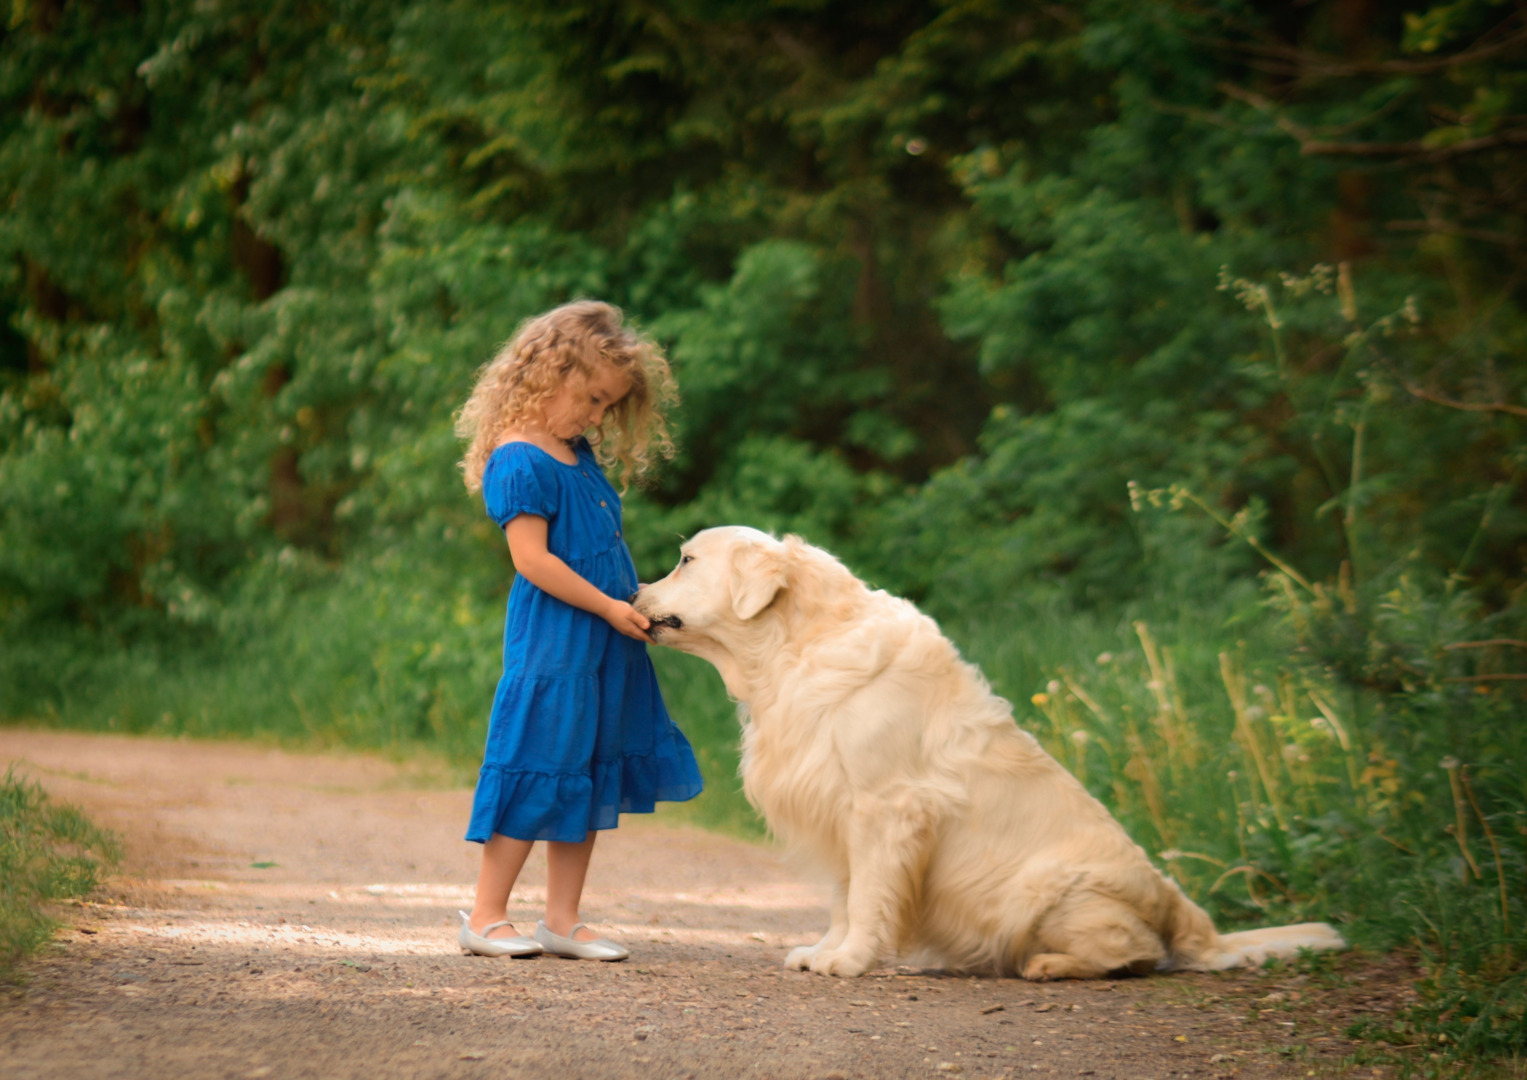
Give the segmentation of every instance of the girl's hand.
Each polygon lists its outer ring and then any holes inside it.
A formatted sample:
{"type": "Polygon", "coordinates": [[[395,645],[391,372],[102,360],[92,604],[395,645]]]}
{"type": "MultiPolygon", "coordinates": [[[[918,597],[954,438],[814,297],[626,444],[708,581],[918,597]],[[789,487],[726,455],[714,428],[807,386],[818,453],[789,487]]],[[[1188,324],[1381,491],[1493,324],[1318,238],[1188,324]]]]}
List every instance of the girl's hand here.
{"type": "Polygon", "coordinates": [[[650,620],[637,611],[628,602],[611,599],[608,608],[602,615],[617,631],[628,637],[647,643],[651,640],[648,631],[651,625],[650,620]]]}

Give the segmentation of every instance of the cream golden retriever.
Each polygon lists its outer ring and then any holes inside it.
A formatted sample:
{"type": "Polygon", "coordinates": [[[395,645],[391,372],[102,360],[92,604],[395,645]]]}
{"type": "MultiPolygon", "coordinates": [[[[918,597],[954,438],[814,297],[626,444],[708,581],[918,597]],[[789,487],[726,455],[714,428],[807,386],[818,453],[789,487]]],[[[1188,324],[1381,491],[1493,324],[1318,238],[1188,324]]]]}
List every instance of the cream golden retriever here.
{"type": "Polygon", "coordinates": [[[792,950],[785,966],[844,976],[861,976],[891,954],[961,970],[1016,974],[1031,979],[1082,978],[1159,969],[1221,969],[1345,943],[1322,922],[1219,935],[1208,916],[1154,866],[1103,806],[1015,722],[1010,708],[928,619],[907,602],[866,587],[830,555],[791,536],[782,541],[747,527],[709,528],[684,544],[677,569],[633,598],[636,608],[653,621],[653,640],[704,658],[717,668],[740,707],[744,792],[777,835],[830,873],[834,886],[829,930],[817,944],[792,950]]]}

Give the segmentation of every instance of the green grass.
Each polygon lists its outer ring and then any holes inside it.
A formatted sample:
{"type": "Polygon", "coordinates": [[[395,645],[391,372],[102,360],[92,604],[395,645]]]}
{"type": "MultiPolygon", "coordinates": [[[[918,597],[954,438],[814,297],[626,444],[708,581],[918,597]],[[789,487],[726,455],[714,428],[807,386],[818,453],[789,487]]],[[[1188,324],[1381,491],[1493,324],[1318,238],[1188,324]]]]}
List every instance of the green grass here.
{"type": "Polygon", "coordinates": [[[86,896],[96,888],[103,867],[115,862],[120,851],[113,835],[92,825],[75,807],[54,805],[38,784],[16,775],[13,767],[0,780],[0,983],[18,980],[20,963],[50,939],[57,925],[49,907],[64,900],[86,896]]]}
{"type": "MultiPolygon", "coordinates": [[[[1309,920],[1331,920],[1359,949],[1406,951],[1420,962],[1419,1003],[1402,1015],[1352,1031],[1375,1042],[1374,1059],[1395,1062],[1405,1075],[1451,1077],[1527,1055],[1527,734],[1520,683],[1464,674],[1445,626],[1422,648],[1393,629],[1362,643],[1363,670],[1353,674],[1329,644],[1313,650],[1310,640],[1350,614],[1340,605],[1301,604],[1293,619],[1184,612],[1162,602],[1147,616],[1013,609],[1005,619],[948,619],[946,628],[1015,708],[1016,718],[1117,815],[1134,838],[1225,927],[1309,920]],[[1391,656],[1408,677],[1388,685],[1374,657],[1391,656]]],[[[1439,627],[1444,618],[1423,604],[1404,628],[1439,627]]],[[[1383,600],[1391,612],[1407,608],[1407,596],[1391,593],[1383,600]]]]}

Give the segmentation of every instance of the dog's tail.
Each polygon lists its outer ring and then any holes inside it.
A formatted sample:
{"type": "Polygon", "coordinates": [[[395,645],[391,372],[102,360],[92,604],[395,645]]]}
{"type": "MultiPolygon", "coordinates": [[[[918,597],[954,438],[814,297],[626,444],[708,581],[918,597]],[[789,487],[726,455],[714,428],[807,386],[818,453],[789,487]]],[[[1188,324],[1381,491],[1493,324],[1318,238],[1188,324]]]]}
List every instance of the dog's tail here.
{"type": "Polygon", "coordinates": [[[1178,890],[1179,898],[1169,945],[1169,957],[1161,964],[1162,969],[1204,971],[1222,970],[1238,967],[1259,967],[1270,958],[1295,958],[1301,949],[1319,950],[1338,950],[1346,947],[1346,941],[1327,923],[1311,922],[1218,934],[1206,913],[1178,890]]]}
{"type": "Polygon", "coordinates": [[[1217,935],[1217,948],[1206,956],[1196,957],[1193,962],[1174,965],[1189,970],[1222,970],[1235,967],[1259,967],[1270,958],[1294,958],[1301,949],[1319,950],[1338,950],[1346,947],[1346,942],[1328,923],[1310,922],[1227,933],[1217,935]]]}

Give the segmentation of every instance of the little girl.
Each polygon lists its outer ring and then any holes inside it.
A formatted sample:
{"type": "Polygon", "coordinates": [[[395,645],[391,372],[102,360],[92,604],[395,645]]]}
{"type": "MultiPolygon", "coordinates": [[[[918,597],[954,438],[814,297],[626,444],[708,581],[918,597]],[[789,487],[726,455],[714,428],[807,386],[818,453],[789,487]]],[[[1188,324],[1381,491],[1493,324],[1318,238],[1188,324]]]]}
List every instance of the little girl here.
{"type": "Polygon", "coordinates": [[[656,800],[687,801],[702,789],[692,749],[666,712],[645,647],[649,622],[626,602],[639,584],[622,532],[621,501],[601,469],[600,458],[619,463],[625,481],[642,473],[654,453],[670,449],[662,410],[672,394],[668,366],[655,346],[623,326],[621,310],[605,303],[577,300],[529,320],[479,373],[472,394],[457,416],[457,433],[470,442],[462,465],[468,490],[481,490],[489,517],[504,530],[517,575],[510,594],[505,628],[503,673],[493,703],[485,753],[466,839],[484,844],[473,911],[461,914],[460,944],[466,952],[494,956],[554,955],[614,961],[628,957],[627,949],[593,933],[579,921],[580,898],[597,830],[616,827],[619,812],[652,812],[656,800]],[[518,936],[507,919],[508,897],[535,840],[546,840],[548,876],[545,915],[531,940],[518,936]]]}

